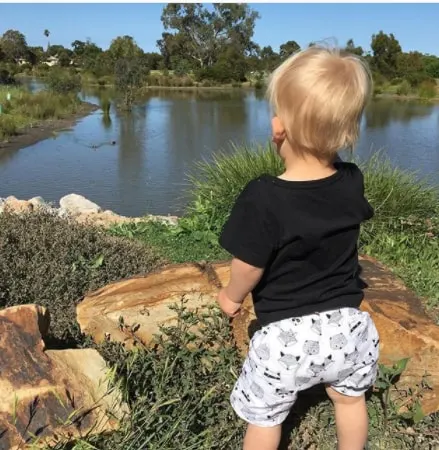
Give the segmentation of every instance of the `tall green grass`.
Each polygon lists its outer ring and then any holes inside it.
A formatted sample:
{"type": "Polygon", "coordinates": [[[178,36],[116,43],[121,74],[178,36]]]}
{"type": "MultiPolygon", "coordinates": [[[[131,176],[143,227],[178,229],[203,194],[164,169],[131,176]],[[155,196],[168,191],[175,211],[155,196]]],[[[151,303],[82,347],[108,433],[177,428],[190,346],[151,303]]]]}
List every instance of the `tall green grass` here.
{"type": "Polygon", "coordinates": [[[56,120],[70,117],[80,111],[85,106],[74,93],[60,94],[47,91],[43,91],[32,93],[22,88],[12,88],[0,87],[0,103],[2,106],[2,113],[0,116],[0,139],[4,140],[17,134],[21,128],[28,126],[35,125],[39,122],[47,120],[56,120]],[[10,94],[10,100],[6,97],[10,94]]]}

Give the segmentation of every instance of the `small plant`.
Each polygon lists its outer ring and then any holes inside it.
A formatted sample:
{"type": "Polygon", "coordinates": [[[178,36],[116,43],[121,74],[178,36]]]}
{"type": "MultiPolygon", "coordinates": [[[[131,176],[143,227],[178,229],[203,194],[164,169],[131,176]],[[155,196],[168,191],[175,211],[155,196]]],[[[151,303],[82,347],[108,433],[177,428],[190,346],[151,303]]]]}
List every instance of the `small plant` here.
{"type": "Polygon", "coordinates": [[[3,115],[0,115],[0,141],[6,140],[8,138],[14,136],[18,133],[18,128],[16,123],[13,118],[5,114],[1,114],[3,115]]]}
{"type": "Polygon", "coordinates": [[[397,95],[402,96],[406,96],[410,94],[411,88],[410,84],[407,80],[403,80],[401,84],[398,87],[396,91],[397,95]]]}
{"type": "Polygon", "coordinates": [[[80,90],[81,84],[81,79],[79,75],[68,74],[64,72],[54,70],[50,72],[47,78],[47,84],[49,89],[57,94],[76,93],[80,90]]]}
{"type": "Polygon", "coordinates": [[[392,399],[392,391],[399,378],[405,370],[409,361],[409,357],[400,360],[392,366],[379,365],[379,371],[375,386],[381,401],[384,417],[384,425],[386,429],[390,421],[394,420],[403,419],[416,424],[423,420],[425,416],[422,410],[420,399],[422,395],[422,391],[429,387],[423,379],[421,383],[421,389],[409,389],[405,396],[399,402],[392,399]]]}
{"type": "Polygon", "coordinates": [[[103,112],[104,116],[110,116],[111,105],[111,101],[107,98],[103,98],[101,99],[101,103],[100,105],[103,112]]]}
{"type": "Polygon", "coordinates": [[[424,81],[420,84],[419,88],[418,93],[421,98],[426,99],[432,99],[438,96],[437,86],[435,81],[424,81]]]}

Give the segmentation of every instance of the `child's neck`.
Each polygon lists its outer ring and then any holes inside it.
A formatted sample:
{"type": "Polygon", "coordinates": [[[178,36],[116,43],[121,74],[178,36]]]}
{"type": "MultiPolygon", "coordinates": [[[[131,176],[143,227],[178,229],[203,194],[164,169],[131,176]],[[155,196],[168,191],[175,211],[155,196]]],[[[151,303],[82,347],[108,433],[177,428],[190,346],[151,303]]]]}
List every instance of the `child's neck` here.
{"type": "Polygon", "coordinates": [[[317,159],[315,156],[309,154],[305,155],[298,155],[297,153],[291,152],[289,156],[284,160],[285,172],[278,177],[288,181],[310,181],[327,178],[337,172],[332,159],[324,160],[317,159]]]}

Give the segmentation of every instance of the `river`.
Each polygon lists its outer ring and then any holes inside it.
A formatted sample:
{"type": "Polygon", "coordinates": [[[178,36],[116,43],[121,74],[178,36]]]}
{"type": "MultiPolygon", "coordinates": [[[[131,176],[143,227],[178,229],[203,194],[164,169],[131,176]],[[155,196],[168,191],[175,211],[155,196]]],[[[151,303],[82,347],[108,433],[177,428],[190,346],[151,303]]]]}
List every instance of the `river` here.
{"type": "MultiPolygon", "coordinates": [[[[194,162],[211,157],[219,148],[230,152],[230,143],[266,143],[270,137],[270,114],[268,106],[262,95],[249,91],[151,91],[130,114],[120,113],[112,108],[109,120],[105,118],[100,110],[81,120],[72,130],[60,133],[51,138],[20,150],[1,150],[0,155],[0,197],[13,195],[22,200],[41,195],[46,201],[55,202],[68,193],[81,194],[103,207],[124,215],[137,216],[147,213],[156,214],[178,214],[182,212],[187,198],[187,174],[192,171],[194,162]]],[[[395,166],[417,172],[422,177],[429,177],[432,182],[439,184],[439,105],[381,99],[372,101],[363,118],[361,137],[356,150],[360,158],[366,159],[380,148],[395,166]]],[[[112,94],[107,90],[89,90],[81,94],[86,101],[99,104],[99,97],[112,94]]],[[[38,89],[40,85],[33,83],[30,87],[38,89]]]]}

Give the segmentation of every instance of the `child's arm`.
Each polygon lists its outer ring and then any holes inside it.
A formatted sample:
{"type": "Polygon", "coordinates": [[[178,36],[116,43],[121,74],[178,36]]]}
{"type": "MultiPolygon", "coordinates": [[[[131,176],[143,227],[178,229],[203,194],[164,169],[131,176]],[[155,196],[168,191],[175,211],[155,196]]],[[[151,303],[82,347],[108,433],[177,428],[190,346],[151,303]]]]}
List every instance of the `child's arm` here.
{"type": "Polygon", "coordinates": [[[225,288],[227,296],[235,303],[242,303],[247,295],[251,292],[261,279],[264,270],[246,263],[244,261],[234,258],[231,263],[231,267],[230,280],[228,286],[225,288]]]}
{"type": "Polygon", "coordinates": [[[219,294],[218,301],[223,311],[231,317],[235,317],[238,313],[245,298],[257,285],[270,261],[278,239],[278,228],[276,219],[270,209],[270,200],[267,194],[267,183],[260,178],[249,182],[238,197],[224,226],[219,241],[220,245],[233,257],[229,283],[219,294]]]}
{"type": "Polygon", "coordinates": [[[235,317],[239,312],[241,305],[245,298],[254,288],[258,283],[263,275],[264,269],[253,266],[244,262],[244,261],[234,258],[231,263],[230,278],[229,284],[224,288],[223,288],[218,297],[218,301],[223,312],[231,317],[235,317]]]}

